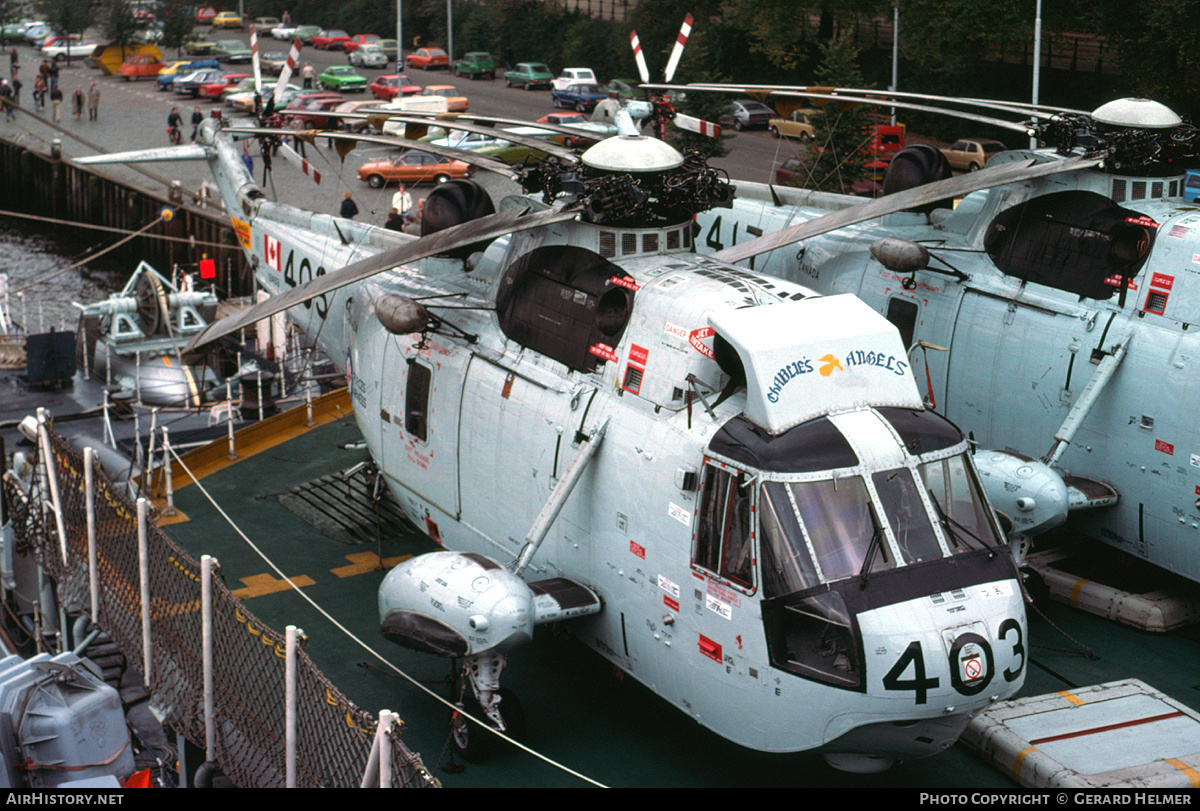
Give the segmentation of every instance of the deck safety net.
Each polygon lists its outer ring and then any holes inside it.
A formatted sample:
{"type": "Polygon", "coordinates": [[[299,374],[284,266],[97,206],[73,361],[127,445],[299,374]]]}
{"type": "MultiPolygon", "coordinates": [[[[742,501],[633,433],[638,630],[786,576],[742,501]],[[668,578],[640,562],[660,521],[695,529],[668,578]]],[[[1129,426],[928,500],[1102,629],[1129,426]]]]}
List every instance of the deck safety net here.
{"type": "MultiPolygon", "coordinates": [[[[209,755],[235,784],[245,787],[282,787],[285,783],[285,635],[266,626],[233,597],[218,576],[213,578],[215,720],[218,751],[209,755]]],[[[151,690],[155,706],[164,711],[166,722],[200,747],[205,741],[203,694],[200,565],[151,522],[147,522],[151,592],[151,690]]],[[[367,766],[378,720],[349,702],[301,649],[298,655],[298,785],[305,787],[357,787],[367,766]]],[[[87,613],[90,609],[83,455],[50,429],[67,541],[67,562],[63,563],[54,517],[41,509],[9,476],[3,481],[18,551],[31,551],[58,587],[61,603],[69,613],[87,613]]],[[[138,551],[137,507],[97,468],[95,472],[97,554],[100,583],[99,616],[93,618],[131,662],[144,661],[138,551]]],[[[393,729],[391,733],[393,784],[419,787],[439,784],[393,729]]]]}

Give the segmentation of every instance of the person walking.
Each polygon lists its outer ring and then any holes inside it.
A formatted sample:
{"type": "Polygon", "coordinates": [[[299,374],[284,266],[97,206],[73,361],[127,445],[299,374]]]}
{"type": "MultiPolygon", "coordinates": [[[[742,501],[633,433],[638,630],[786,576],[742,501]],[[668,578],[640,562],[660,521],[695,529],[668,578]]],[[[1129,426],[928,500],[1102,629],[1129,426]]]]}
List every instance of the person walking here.
{"type": "Polygon", "coordinates": [[[47,87],[43,76],[40,73],[35,80],[33,91],[32,91],[35,104],[35,109],[40,112],[44,110],[47,90],[47,87]]]}
{"type": "Polygon", "coordinates": [[[9,82],[6,78],[5,80],[0,80],[0,104],[4,109],[5,115],[8,120],[15,120],[14,106],[13,101],[13,91],[9,82]]]}
{"type": "Polygon", "coordinates": [[[204,115],[199,107],[196,107],[191,117],[191,122],[193,127],[191,135],[191,141],[195,142],[198,132],[198,128],[204,119],[204,115]]]}
{"type": "Polygon", "coordinates": [[[402,218],[408,221],[411,216],[413,203],[411,196],[407,191],[404,184],[400,183],[397,191],[393,196],[390,207],[398,211],[402,218]]]}
{"type": "Polygon", "coordinates": [[[340,216],[347,219],[352,219],[359,213],[359,209],[353,199],[350,191],[346,191],[340,208],[340,216]]]}
{"type": "Polygon", "coordinates": [[[90,85],[88,93],[88,101],[89,121],[95,121],[98,119],[98,110],[101,90],[93,80],[90,85]]]}
{"type": "Polygon", "coordinates": [[[59,123],[61,119],[61,108],[63,96],[60,88],[55,84],[51,89],[49,95],[52,108],[52,119],[54,123],[59,123]]]}
{"type": "Polygon", "coordinates": [[[313,66],[307,62],[303,66],[301,72],[301,76],[303,80],[303,89],[312,89],[315,72],[313,66]]]}
{"type": "Polygon", "coordinates": [[[85,97],[82,85],[78,85],[73,94],[73,106],[74,116],[77,121],[82,119],[85,97]]]}
{"type": "Polygon", "coordinates": [[[47,82],[50,89],[53,90],[58,87],[59,71],[59,67],[57,61],[50,60],[47,72],[47,82]]]}

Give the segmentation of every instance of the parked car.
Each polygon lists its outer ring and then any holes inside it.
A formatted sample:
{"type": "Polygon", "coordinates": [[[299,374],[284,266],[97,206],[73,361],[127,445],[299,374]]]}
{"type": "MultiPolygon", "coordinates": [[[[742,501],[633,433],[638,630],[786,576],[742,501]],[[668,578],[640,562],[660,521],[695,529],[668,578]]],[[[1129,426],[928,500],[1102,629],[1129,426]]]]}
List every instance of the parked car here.
{"type": "Polygon", "coordinates": [[[378,46],[381,40],[379,36],[372,34],[360,34],[349,38],[343,45],[343,49],[348,53],[352,53],[361,46],[369,44],[378,46]]]}
{"type": "Polygon", "coordinates": [[[299,27],[295,25],[281,25],[271,29],[271,35],[274,39],[290,41],[294,38],[299,27]]]}
{"type": "Polygon", "coordinates": [[[774,110],[758,101],[742,99],[732,102],[726,109],[724,115],[732,118],[733,126],[738,131],[750,128],[767,128],[771,120],[778,117],[774,110]]]}
{"type": "Polygon", "coordinates": [[[152,54],[144,53],[131,56],[119,68],[118,73],[125,81],[138,80],[144,77],[156,77],[165,65],[152,54]]]}
{"type": "Polygon", "coordinates": [[[467,97],[461,95],[453,85],[428,85],[420,94],[424,96],[440,96],[446,98],[447,104],[447,110],[451,112],[467,112],[469,103],[467,97]]]}
{"type": "Polygon", "coordinates": [[[953,170],[973,172],[983,168],[991,157],[998,153],[1007,149],[1005,145],[998,141],[987,139],[959,139],[951,147],[940,150],[953,170]]]}
{"type": "Polygon", "coordinates": [[[467,52],[463,59],[457,62],[452,66],[451,70],[455,75],[468,77],[474,80],[485,76],[489,79],[495,79],[496,71],[496,66],[491,54],[484,52],[467,52]]]}
{"type": "Polygon", "coordinates": [[[388,102],[398,96],[411,96],[420,94],[421,88],[415,85],[406,74],[380,75],[369,87],[370,91],[377,97],[388,102]]]}
{"type": "Polygon", "coordinates": [[[323,114],[333,111],[345,102],[340,97],[313,98],[299,105],[293,104],[284,109],[283,114],[284,123],[299,128],[320,128],[341,127],[341,120],[336,117],[323,114]]]}
{"type": "Polygon", "coordinates": [[[260,53],[260,63],[261,69],[264,73],[276,76],[280,75],[286,64],[288,54],[281,52],[273,52],[271,53],[260,53]]]}
{"type": "Polygon", "coordinates": [[[1200,170],[1192,169],[1187,169],[1186,174],[1184,188],[1184,198],[1185,202],[1192,203],[1197,202],[1200,198],[1200,170]]]}
{"type": "MultiPolygon", "coordinates": [[[[344,101],[333,110],[337,113],[372,113],[385,111],[383,105],[376,99],[344,101]]],[[[364,118],[343,118],[340,125],[348,131],[358,133],[372,131],[372,123],[364,118]]]]}
{"type": "Polygon", "coordinates": [[[378,44],[390,61],[397,61],[397,56],[399,51],[396,39],[382,39],[378,44]]]}
{"type": "Polygon", "coordinates": [[[588,68],[579,68],[564,68],[559,77],[555,78],[552,82],[552,89],[563,90],[572,85],[579,84],[599,84],[593,71],[588,68]]]}
{"type": "Polygon", "coordinates": [[[312,37],[312,43],[313,47],[319,50],[344,50],[344,44],[350,40],[350,36],[346,31],[337,29],[329,29],[321,31],[318,35],[312,37]]]}
{"type": "Polygon", "coordinates": [[[90,55],[98,45],[98,41],[91,39],[82,39],[77,35],[70,35],[69,37],[61,36],[53,37],[42,45],[41,50],[42,58],[61,61],[71,57],[82,57],[90,55]]]}
{"type": "Polygon", "coordinates": [[[240,40],[220,40],[212,50],[212,55],[216,57],[218,61],[232,63],[248,63],[252,61],[252,52],[240,40]]]}
{"type": "Polygon", "coordinates": [[[590,145],[610,136],[614,130],[612,126],[598,122],[594,122],[582,113],[573,112],[569,113],[553,113],[540,117],[537,122],[562,126],[576,127],[584,132],[578,136],[571,136],[555,134],[550,139],[570,147],[578,145],[590,145]]]}
{"type": "Polygon", "coordinates": [[[616,92],[622,101],[642,96],[638,88],[639,82],[632,79],[626,79],[618,78],[610,80],[604,87],[609,92],[616,92]]]}
{"type": "Polygon", "coordinates": [[[217,14],[216,9],[209,7],[199,7],[195,13],[195,23],[201,25],[211,25],[217,14]]]}
{"type": "Polygon", "coordinates": [[[214,16],[211,23],[213,28],[240,29],[243,27],[243,19],[237,12],[227,11],[223,11],[214,16]]]}
{"type": "Polygon", "coordinates": [[[596,84],[592,83],[573,84],[561,89],[555,88],[551,89],[551,97],[555,107],[573,109],[577,112],[582,113],[591,112],[598,102],[608,97],[608,93],[596,84]]]}
{"type": "Polygon", "coordinates": [[[175,80],[195,71],[206,68],[219,68],[219,64],[214,58],[204,60],[187,60],[171,62],[159,71],[156,82],[160,91],[171,89],[175,80]]]}
{"type": "Polygon", "coordinates": [[[802,142],[807,142],[816,135],[813,123],[813,116],[818,114],[818,111],[807,109],[795,110],[785,118],[773,118],[769,121],[768,128],[774,137],[796,138],[802,142]]]}
{"type": "Polygon", "coordinates": [[[203,35],[198,33],[190,33],[184,37],[182,46],[184,51],[190,55],[209,55],[216,46],[216,43],[203,35]]]}
{"type": "Polygon", "coordinates": [[[441,68],[448,68],[449,58],[445,51],[435,48],[422,48],[405,57],[405,65],[411,68],[417,67],[427,70],[441,68]]]}
{"type": "Polygon", "coordinates": [[[308,25],[303,25],[298,27],[294,30],[293,37],[301,40],[304,45],[311,45],[314,37],[320,35],[323,29],[318,26],[308,25]]]}
{"type": "Polygon", "coordinates": [[[803,156],[793,156],[785,160],[775,171],[775,185],[802,186],[810,177],[810,167],[806,164],[803,156]]]}
{"type": "Polygon", "coordinates": [[[318,86],[331,90],[355,92],[365,91],[368,86],[368,80],[349,66],[339,66],[335,65],[328,68],[317,76],[318,86]]]}
{"type": "Polygon", "coordinates": [[[470,166],[462,161],[452,160],[426,153],[410,150],[397,157],[367,162],[358,169],[358,176],[372,188],[381,188],[388,183],[399,182],[410,184],[425,182],[443,183],[451,179],[460,179],[468,177],[471,172],[470,166]]]}
{"type": "Polygon", "coordinates": [[[260,17],[256,18],[252,26],[259,37],[269,36],[273,36],[272,31],[276,28],[281,26],[281,22],[278,18],[272,17],[260,17]]]}
{"type": "Polygon", "coordinates": [[[554,77],[543,63],[524,62],[517,64],[514,70],[506,71],[504,75],[508,87],[519,86],[529,90],[539,87],[550,88],[554,77]]]}
{"type": "Polygon", "coordinates": [[[191,72],[176,79],[172,87],[176,94],[192,97],[197,97],[202,86],[219,82],[224,74],[219,70],[210,68],[191,72]]]}
{"type": "Polygon", "coordinates": [[[385,68],[389,62],[388,57],[377,44],[369,43],[362,43],[349,53],[348,60],[351,66],[371,68],[385,68]]]}
{"type": "Polygon", "coordinates": [[[224,74],[220,79],[215,82],[203,85],[198,90],[197,97],[212,101],[219,101],[226,89],[236,86],[243,80],[253,76],[243,73],[231,74],[224,74]]]}

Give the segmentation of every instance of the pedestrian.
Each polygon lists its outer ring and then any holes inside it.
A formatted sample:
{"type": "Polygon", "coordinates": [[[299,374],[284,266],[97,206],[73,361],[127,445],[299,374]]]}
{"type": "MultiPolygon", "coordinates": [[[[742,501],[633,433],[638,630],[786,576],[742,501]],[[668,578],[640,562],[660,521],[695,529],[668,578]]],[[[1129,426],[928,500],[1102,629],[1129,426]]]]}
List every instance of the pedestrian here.
{"type": "Polygon", "coordinates": [[[18,61],[19,57],[15,45],[10,52],[10,68],[12,77],[15,78],[19,68],[18,61]]]}
{"type": "Polygon", "coordinates": [[[0,105],[4,106],[5,115],[8,120],[15,120],[14,107],[12,97],[12,88],[8,80],[0,80],[0,105]]]}
{"type": "Polygon", "coordinates": [[[340,216],[347,219],[353,219],[359,213],[359,209],[353,199],[350,191],[346,191],[340,209],[340,216]]]}
{"type": "Polygon", "coordinates": [[[100,89],[93,80],[90,85],[87,99],[88,103],[89,121],[96,121],[98,118],[98,110],[100,98],[100,89]]]}
{"type": "Polygon", "coordinates": [[[35,107],[39,112],[44,111],[47,88],[44,78],[40,73],[35,80],[33,92],[33,96],[35,103],[35,107]]]}
{"type": "Polygon", "coordinates": [[[59,69],[57,61],[50,61],[47,72],[49,89],[53,90],[58,87],[59,69]]]}
{"type": "Polygon", "coordinates": [[[77,121],[81,120],[84,107],[84,103],[85,97],[82,85],[79,85],[73,94],[73,106],[74,116],[77,121]]]}
{"type": "Polygon", "coordinates": [[[191,121],[193,128],[191,135],[191,141],[195,142],[198,132],[198,127],[204,121],[204,116],[200,108],[196,107],[191,117],[191,121]]]}
{"type": "Polygon", "coordinates": [[[169,139],[172,144],[179,144],[181,140],[181,131],[183,123],[182,117],[177,107],[172,107],[167,120],[169,139]]]}
{"type": "Polygon", "coordinates": [[[310,63],[305,62],[301,71],[301,76],[303,80],[303,89],[312,89],[313,84],[313,80],[315,73],[314,69],[310,63]]]}
{"type": "Polygon", "coordinates": [[[405,217],[405,225],[416,225],[416,231],[419,232],[422,221],[425,203],[425,199],[419,199],[414,213],[411,213],[405,217]]]}
{"type": "Polygon", "coordinates": [[[396,209],[402,217],[407,218],[411,215],[413,206],[412,199],[404,184],[400,183],[397,191],[393,196],[391,203],[391,208],[396,209]]]}
{"type": "Polygon", "coordinates": [[[394,207],[390,209],[384,228],[389,230],[400,231],[404,231],[404,220],[399,211],[394,207]]]}
{"type": "Polygon", "coordinates": [[[53,113],[52,118],[55,123],[60,122],[61,116],[61,106],[63,97],[61,89],[55,84],[50,91],[50,97],[53,113]]]}
{"type": "Polygon", "coordinates": [[[15,106],[20,106],[20,92],[24,84],[14,75],[12,82],[13,94],[13,101],[15,106]]]}

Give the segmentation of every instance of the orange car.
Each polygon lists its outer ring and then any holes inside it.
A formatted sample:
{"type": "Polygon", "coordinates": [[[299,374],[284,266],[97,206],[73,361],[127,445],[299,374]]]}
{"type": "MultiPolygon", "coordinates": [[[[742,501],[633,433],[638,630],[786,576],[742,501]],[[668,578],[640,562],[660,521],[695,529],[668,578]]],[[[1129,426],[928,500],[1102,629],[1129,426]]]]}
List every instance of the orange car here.
{"type": "Polygon", "coordinates": [[[453,85],[431,85],[424,88],[421,94],[423,96],[438,96],[445,97],[447,101],[447,110],[450,112],[467,112],[469,103],[467,98],[461,95],[453,85]]]}
{"type": "Polygon", "coordinates": [[[460,179],[468,177],[472,168],[464,162],[447,159],[428,153],[411,150],[397,157],[373,161],[363,164],[358,170],[358,176],[372,188],[381,188],[388,183],[399,182],[410,184],[424,182],[443,183],[451,179],[460,179]]]}
{"type": "Polygon", "coordinates": [[[440,68],[448,68],[449,60],[447,53],[441,49],[433,48],[422,48],[405,57],[406,65],[413,68],[419,67],[425,70],[440,68]]]}
{"type": "Polygon", "coordinates": [[[125,81],[138,80],[144,77],[157,77],[164,64],[149,53],[132,55],[121,66],[118,73],[125,81]]]}

